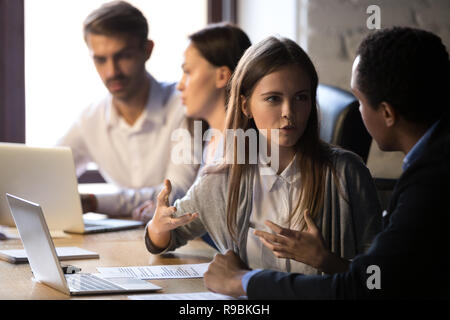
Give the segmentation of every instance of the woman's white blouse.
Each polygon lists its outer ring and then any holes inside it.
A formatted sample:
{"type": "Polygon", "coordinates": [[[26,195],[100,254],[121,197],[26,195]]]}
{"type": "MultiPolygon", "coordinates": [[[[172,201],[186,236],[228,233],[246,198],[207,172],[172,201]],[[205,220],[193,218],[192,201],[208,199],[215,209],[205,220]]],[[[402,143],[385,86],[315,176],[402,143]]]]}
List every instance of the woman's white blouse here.
{"type": "MultiPolygon", "coordinates": [[[[247,254],[249,267],[253,269],[258,268],[266,268],[286,271],[291,272],[297,270],[303,270],[304,264],[294,260],[277,258],[270,249],[264,246],[258,237],[254,235],[254,229],[261,230],[272,233],[271,229],[265,225],[264,221],[269,220],[283,227],[290,228],[289,221],[289,216],[291,212],[296,206],[300,195],[301,187],[301,182],[300,171],[295,164],[296,156],[279,176],[270,168],[273,174],[267,175],[262,174],[264,165],[260,164],[254,178],[253,193],[253,205],[250,220],[250,226],[247,238],[247,254]]],[[[267,165],[264,170],[268,170],[267,165]]]]}

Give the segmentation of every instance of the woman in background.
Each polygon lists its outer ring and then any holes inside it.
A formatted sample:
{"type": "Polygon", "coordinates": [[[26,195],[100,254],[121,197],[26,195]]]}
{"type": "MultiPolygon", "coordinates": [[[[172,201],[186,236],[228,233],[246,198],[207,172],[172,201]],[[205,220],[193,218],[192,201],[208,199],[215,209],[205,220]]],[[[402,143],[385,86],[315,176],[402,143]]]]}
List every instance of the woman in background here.
{"type": "MultiPolygon", "coordinates": [[[[213,163],[222,141],[218,138],[225,128],[226,110],[226,104],[228,97],[228,83],[240,59],[251,43],[246,33],[236,26],[229,24],[213,24],[189,36],[189,42],[184,54],[184,60],[182,64],[183,75],[177,87],[181,93],[183,103],[186,107],[186,114],[189,118],[203,120],[210,131],[217,134],[210,137],[203,147],[203,152],[200,171],[205,164],[213,163]]],[[[152,214],[155,209],[154,203],[149,201],[135,210],[134,214],[138,219],[142,216],[152,214]]],[[[214,246],[209,237],[205,235],[204,240],[214,246]]],[[[202,127],[202,135],[206,128],[202,127]]]]}

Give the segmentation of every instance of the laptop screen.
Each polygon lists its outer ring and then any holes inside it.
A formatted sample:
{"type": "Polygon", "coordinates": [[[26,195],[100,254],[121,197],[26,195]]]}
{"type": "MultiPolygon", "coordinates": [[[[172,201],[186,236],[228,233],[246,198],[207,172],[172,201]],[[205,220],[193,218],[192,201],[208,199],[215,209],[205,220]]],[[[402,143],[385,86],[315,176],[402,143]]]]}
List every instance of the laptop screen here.
{"type": "Polygon", "coordinates": [[[36,203],[40,203],[50,230],[65,230],[75,232],[83,232],[83,224],[81,204],[78,192],[78,186],[73,158],[70,148],[63,147],[47,148],[30,147],[22,144],[0,143],[0,157],[1,161],[0,172],[0,225],[14,226],[14,222],[10,214],[5,194],[9,193],[36,203]]]}
{"type": "Polygon", "coordinates": [[[6,196],[15,222],[24,246],[35,279],[69,295],[70,293],[64,275],[60,266],[54,245],[41,208],[39,205],[17,197],[7,194],[6,196]]]}

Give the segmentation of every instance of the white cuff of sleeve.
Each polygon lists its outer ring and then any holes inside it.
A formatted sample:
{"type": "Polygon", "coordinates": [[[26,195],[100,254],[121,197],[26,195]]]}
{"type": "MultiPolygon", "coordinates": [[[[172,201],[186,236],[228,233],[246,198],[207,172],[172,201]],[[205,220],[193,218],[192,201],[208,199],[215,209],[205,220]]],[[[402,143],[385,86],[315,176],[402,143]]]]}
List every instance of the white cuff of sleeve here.
{"type": "Polygon", "coordinates": [[[112,216],[127,215],[124,213],[120,212],[120,194],[119,192],[117,193],[103,193],[95,194],[97,201],[97,208],[96,212],[99,213],[106,214],[112,216]]]}

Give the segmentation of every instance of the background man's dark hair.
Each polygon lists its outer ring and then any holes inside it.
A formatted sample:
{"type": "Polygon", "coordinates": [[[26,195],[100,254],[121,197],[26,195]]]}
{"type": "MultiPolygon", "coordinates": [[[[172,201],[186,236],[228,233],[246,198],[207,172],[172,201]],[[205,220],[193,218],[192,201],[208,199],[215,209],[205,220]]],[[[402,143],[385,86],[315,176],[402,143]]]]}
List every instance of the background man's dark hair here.
{"type": "Polygon", "coordinates": [[[148,39],[148,34],[149,30],[147,21],[142,12],[130,4],[124,1],[114,1],[105,4],[95,10],[85,19],[83,27],[84,29],[84,37],[86,41],[88,33],[99,35],[113,36],[122,35],[133,36],[143,43],[148,39]]]}
{"type": "Polygon", "coordinates": [[[450,97],[450,65],[448,52],[439,37],[427,31],[404,27],[395,27],[378,31],[367,36],[360,45],[357,52],[361,59],[358,66],[358,79],[357,88],[365,95],[372,106],[377,107],[382,101],[387,102],[407,120],[416,123],[430,125],[442,116],[444,112],[448,112],[450,97]]]}

